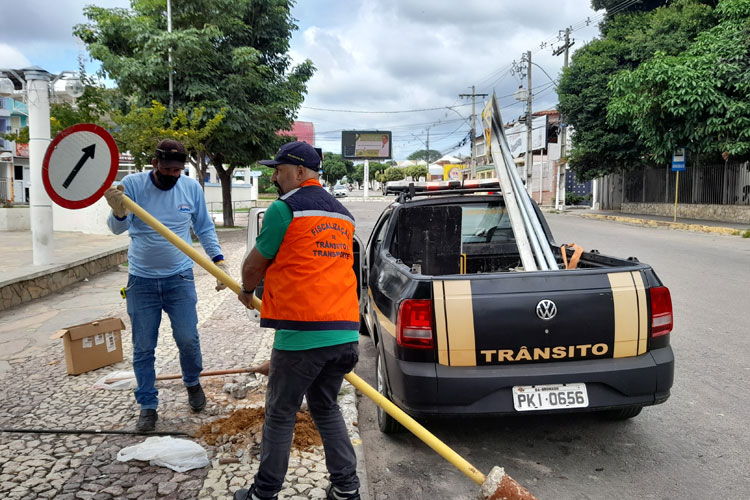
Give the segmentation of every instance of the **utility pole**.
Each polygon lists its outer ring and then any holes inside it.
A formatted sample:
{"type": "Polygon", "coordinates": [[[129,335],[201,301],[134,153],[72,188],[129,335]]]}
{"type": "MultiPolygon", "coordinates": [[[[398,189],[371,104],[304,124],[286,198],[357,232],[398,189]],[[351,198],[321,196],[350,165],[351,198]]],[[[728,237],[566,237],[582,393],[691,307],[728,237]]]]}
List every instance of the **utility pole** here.
{"type": "MultiPolygon", "coordinates": [[[[566,156],[567,126],[564,121],[564,118],[561,114],[560,119],[561,128],[560,137],[560,160],[558,160],[558,170],[556,202],[556,209],[565,211],[566,181],[566,175],[567,163],[566,156]]],[[[557,56],[564,53],[564,69],[568,67],[569,53],[569,49],[575,42],[575,40],[570,41],[570,35],[571,27],[565,29],[563,45],[553,50],[553,55],[557,56]]]]}
{"type": "Polygon", "coordinates": [[[476,133],[475,116],[475,97],[485,97],[489,94],[475,94],[475,86],[472,86],[472,94],[459,94],[459,97],[471,97],[472,99],[471,131],[471,179],[476,178],[476,162],[475,139],[476,133]]]}
{"type": "MultiPolygon", "coordinates": [[[[168,85],[169,95],[169,108],[171,112],[173,109],[173,76],[171,51],[171,42],[168,51],[168,61],[169,81],[168,85]]],[[[172,33],[171,10],[171,0],[167,0],[167,23],[168,33],[172,33]]]]}
{"type": "Polygon", "coordinates": [[[431,163],[430,158],[429,136],[430,129],[429,126],[426,131],[427,135],[426,136],[426,148],[427,152],[426,156],[428,168],[429,168],[429,164],[431,163]]]}
{"type": "Polygon", "coordinates": [[[525,57],[527,76],[527,93],[526,114],[527,136],[526,154],[524,168],[524,181],[526,185],[527,191],[531,191],[531,182],[533,171],[533,156],[532,133],[532,124],[533,120],[532,107],[533,96],[532,95],[532,82],[531,51],[527,51],[525,57]]]}

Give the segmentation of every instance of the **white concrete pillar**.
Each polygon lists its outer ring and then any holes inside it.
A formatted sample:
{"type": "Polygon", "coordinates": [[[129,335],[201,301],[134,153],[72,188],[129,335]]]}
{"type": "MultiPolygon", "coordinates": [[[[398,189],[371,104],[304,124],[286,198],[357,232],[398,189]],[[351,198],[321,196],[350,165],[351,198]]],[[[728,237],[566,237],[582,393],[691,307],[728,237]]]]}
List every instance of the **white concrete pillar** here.
{"type": "Polygon", "coordinates": [[[258,186],[259,188],[259,177],[254,176],[250,178],[251,186],[251,190],[250,197],[251,201],[258,201],[259,197],[258,193],[259,191],[258,186]]]}
{"type": "Polygon", "coordinates": [[[365,160],[364,165],[364,193],[363,195],[364,199],[368,199],[369,193],[369,160],[365,160]]]}
{"type": "Polygon", "coordinates": [[[44,188],[42,180],[42,169],[43,159],[50,141],[50,117],[49,88],[50,74],[41,69],[37,71],[25,70],[25,78],[27,82],[27,90],[29,118],[29,148],[30,180],[30,222],[32,234],[33,265],[44,265],[51,264],[53,260],[53,216],[52,203],[44,188]]]}

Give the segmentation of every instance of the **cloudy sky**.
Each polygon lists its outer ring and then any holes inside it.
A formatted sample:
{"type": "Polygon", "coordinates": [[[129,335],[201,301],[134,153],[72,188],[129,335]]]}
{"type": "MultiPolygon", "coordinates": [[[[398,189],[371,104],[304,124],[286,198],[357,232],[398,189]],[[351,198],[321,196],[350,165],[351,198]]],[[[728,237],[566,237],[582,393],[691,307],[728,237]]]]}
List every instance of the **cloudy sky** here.
{"type": "MultiPolygon", "coordinates": [[[[520,62],[523,52],[532,50],[532,83],[534,90],[534,111],[555,108],[556,94],[550,78],[557,79],[564,59],[551,53],[559,44],[559,31],[572,26],[576,49],[597,35],[602,12],[591,11],[589,0],[488,1],[484,0],[300,0],[292,11],[299,27],[292,40],[292,57],[299,62],[309,57],[317,68],[298,119],[315,122],[316,144],[331,152],[340,152],[341,130],[392,130],[394,142],[394,159],[401,160],[417,149],[424,149],[429,128],[430,148],[446,152],[469,154],[469,147],[455,148],[470,130],[471,99],[458,97],[476,87],[476,93],[497,94],[505,122],[522,115],[525,104],[516,102],[512,95],[522,83],[518,71],[512,71],[514,62],[520,62]]],[[[77,55],[85,50],[71,34],[73,25],[85,21],[82,10],[91,0],[23,0],[2,9],[7,22],[0,33],[0,67],[20,68],[36,64],[53,73],[77,68],[77,55]]],[[[98,0],[96,4],[103,7],[128,7],[129,0],[98,0]]],[[[179,0],[172,0],[172,9],[179,9],[179,0]]],[[[477,98],[478,113],[484,103],[477,98]]],[[[96,63],[91,63],[88,70],[96,70],[96,63]]]]}

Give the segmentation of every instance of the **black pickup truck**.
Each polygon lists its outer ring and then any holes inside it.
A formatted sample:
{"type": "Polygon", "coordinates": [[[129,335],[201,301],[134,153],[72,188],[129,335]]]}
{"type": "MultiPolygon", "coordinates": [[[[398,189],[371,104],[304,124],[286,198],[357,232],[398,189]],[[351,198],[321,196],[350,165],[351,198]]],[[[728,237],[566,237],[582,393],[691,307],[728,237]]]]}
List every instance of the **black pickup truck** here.
{"type": "MultiPolygon", "coordinates": [[[[674,358],[670,343],[672,308],[670,294],[650,267],[631,257],[627,260],[601,255],[595,250],[582,253],[575,269],[564,268],[562,249],[555,243],[540,209],[534,208],[561,269],[524,272],[502,194],[455,190],[430,192],[425,198],[412,191],[403,194],[381,214],[367,245],[363,268],[362,327],[377,347],[377,389],[411,416],[448,415],[480,415],[557,412],[600,411],[609,418],[622,419],[636,417],[644,406],[662,403],[668,399],[673,380],[674,358]]],[[[377,415],[382,432],[396,432],[400,425],[382,410],[377,415]]]]}
{"type": "MultiPolygon", "coordinates": [[[[673,382],[674,356],[669,343],[673,320],[670,293],[650,267],[633,258],[622,259],[601,255],[595,250],[582,253],[575,269],[568,269],[560,247],[555,243],[541,211],[533,206],[561,269],[557,270],[524,271],[502,194],[493,194],[484,189],[439,189],[442,183],[433,183],[427,197],[404,193],[381,213],[365,249],[354,234],[353,266],[360,285],[361,332],[370,336],[377,349],[377,390],[412,416],[488,415],[596,411],[610,418],[623,419],[638,416],[643,406],[666,402],[673,382]]],[[[251,250],[262,223],[264,207],[250,210],[247,251],[251,250]]],[[[397,432],[401,425],[380,409],[377,421],[382,432],[397,432]]],[[[262,298],[261,285],[255,291],[262,298]]]]}

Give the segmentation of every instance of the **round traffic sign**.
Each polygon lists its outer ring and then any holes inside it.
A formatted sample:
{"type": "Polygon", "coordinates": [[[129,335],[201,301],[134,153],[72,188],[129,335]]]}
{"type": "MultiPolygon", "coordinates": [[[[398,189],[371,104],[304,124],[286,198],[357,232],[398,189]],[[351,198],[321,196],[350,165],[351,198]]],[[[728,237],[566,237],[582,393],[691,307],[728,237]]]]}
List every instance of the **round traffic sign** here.
{"type": "Polygon", "coordinates": [[[54,138],[48,147],[43,161],[42,178],[45,189],[52,200],[61,206],[71,209],[85,208],[98,200],[111,185],[117,174],[119,159],[119,153],[113,137],[103,128],[94,124],[76,124],[62,131],[54,138]]]}

